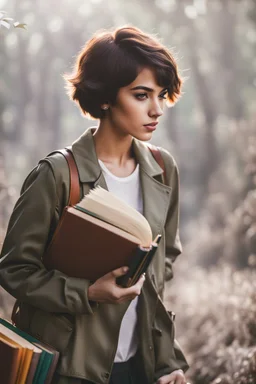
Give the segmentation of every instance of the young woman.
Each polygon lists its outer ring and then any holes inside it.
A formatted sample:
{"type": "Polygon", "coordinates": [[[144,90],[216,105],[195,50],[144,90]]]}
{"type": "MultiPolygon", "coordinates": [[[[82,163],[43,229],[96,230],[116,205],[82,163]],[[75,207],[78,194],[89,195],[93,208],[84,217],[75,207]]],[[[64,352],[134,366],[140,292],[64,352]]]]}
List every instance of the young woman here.
{"type": "Polygon", "coordinates": [[[178,172],[174,159],[166,150],[160,149],[165,165],[166,177],[163,181],[163,170],[156,161],[145,143],[152,137],[167,101],[174,103],[180,94],[181,82],[174,59],[168,50],[154,38],[133,27],[123,27],[114,31],[97,33],[85,46],[78,57],[75,73],[67,79],[72,99],[78,103],[84,114],[100,120],[98,127],[88,129],[71,147],[79,172],[81,197],[97,185],[107,189],[145,215],[150,224],[154,237],[160,232],[163,236],[156,255],[145,276],[141,277],[137,284],[129,288],[122,288],[116,284],[116,278],[126,273],[125,266],[106,275],[94,282],[83,279],[69,277],[56,270],[49,271],[43,266],[42,257],[56,227],[69,195],[69,173],[66,161],[61,154],[51,154],[41,161],[25,180],[20,197],[12,214],[3,246],[0,267],[0,282],[7,291],[18,299],[19,309],[15,319],[17,326],[48,343],[60,351],[61,356],[54,380],[56,384],[76,384],[89,383],[102,384],[133,383],[186,384],[184,373],[188,365],[174,337],[174,319],[165,309],[162,302],[164,281],[172,277],[172,263],[181,251],[178,228],[179,215],[178,172]]]}

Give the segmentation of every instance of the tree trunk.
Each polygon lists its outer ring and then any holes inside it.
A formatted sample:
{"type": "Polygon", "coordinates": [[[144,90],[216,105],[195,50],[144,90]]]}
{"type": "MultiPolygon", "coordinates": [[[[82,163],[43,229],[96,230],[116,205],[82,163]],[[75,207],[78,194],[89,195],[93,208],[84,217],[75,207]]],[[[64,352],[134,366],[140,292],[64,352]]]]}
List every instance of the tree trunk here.
{"type": "Polygon", "coordinates": [[[210,15],[210,19],[212,27],[212,35],[216,42],[216,47],[218,47],[219,60],[216,60],[217,66],[216,76],[218,80],[218,84],[219,92],[224,93],[224,98],[223,102],[226,107],[225,113],[231,118],[239,121],[245,117],[244,107],[241,95],[241,91],[243,88],[243,82],[248,83],[247,76],[246,74],[242,73],[242,67],[240,51],[236,41],[236,28],[239,9],[242,5],[230,0],[220,1],[220,6],[216,10],[209,1],[210,15]]]}

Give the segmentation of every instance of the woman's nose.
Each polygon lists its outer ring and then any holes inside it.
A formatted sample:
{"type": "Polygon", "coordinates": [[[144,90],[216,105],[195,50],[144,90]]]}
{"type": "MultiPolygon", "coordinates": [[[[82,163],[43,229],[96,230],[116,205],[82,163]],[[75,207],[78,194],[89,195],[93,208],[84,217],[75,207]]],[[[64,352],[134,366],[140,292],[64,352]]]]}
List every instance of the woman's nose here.
{"type": "Polygon", "coordinates": [[[159,100],[152,102],[152,104],[149,112],[149,116],[152,117],[159,117],[163,115],[163,109],[159,101],[159,100]]]}

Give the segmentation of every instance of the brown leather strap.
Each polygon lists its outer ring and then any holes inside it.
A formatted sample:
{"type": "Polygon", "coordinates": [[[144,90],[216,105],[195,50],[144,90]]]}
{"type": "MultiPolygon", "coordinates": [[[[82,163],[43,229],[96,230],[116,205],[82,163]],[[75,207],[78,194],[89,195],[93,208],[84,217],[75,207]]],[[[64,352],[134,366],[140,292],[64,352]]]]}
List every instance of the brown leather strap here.
{"type": "Polygon", "coordinates": [[[72,206],[78,203],[80,199],[80,191],[79,176],[77,166],[74,159],[72,152],[71,147],[65,147],[67,148],[56,151],[62,153],[62,154],[65,158],[67,162],[69,167],[70,177],[70,191],[69,195],[68,206],[72,206]]]}
{"type": "Polygon", "coordinates": [[[166,184],[166,172],[165,165],[163,159],[163,158],[159,149],[159,148],[153,145],[148,143],[147,145],[152,154],[160,167],[162,168],[163,172],[163,183],[166,184]]]}
{"type": "Polygon", "coordinates": [[[11,320],[13,325],[16,325],[15,319],[19,306],[19,300],[16,300],[13,307],[11,315],[11,320]]]}

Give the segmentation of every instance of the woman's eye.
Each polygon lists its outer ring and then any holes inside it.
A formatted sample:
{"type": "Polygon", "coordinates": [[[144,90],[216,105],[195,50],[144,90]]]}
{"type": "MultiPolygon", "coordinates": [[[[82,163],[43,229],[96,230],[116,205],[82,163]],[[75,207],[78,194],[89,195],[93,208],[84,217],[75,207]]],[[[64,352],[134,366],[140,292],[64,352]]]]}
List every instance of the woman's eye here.
{"type": "Polygon", "coordinates": [[[139,93],[141,94],[136,94],[135,97],[140,100],[142,100],[146,98],[147,98],[147,94],[145,93],[139,93]]]}
{"type": "Polygon", "coordinates": [[[168,92],[164,93],[158,96],[162,99],[167,99],[166,95],[167,97],[167,93],[168,92]]]}

